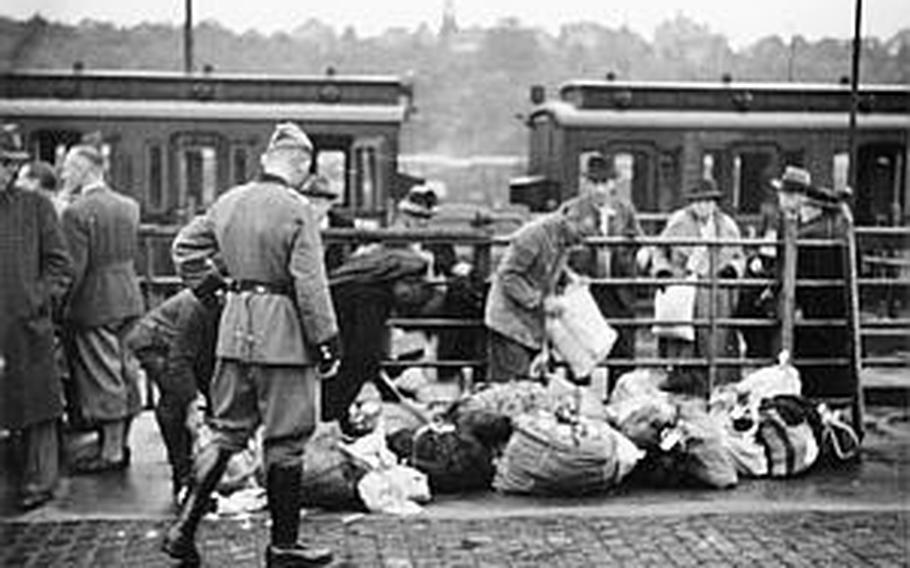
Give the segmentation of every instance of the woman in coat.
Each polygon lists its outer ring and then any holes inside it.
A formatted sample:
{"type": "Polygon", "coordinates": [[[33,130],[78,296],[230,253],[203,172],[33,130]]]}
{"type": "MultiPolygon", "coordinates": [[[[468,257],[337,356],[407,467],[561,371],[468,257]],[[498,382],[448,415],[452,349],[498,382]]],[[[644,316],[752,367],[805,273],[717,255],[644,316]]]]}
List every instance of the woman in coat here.
{"type": "MultiPolygon", "coordinates": [[[[740,231],[735,221],[718,208],[717,201],[723,196],[713,180],[701,180],[687,195],[690,204],[670,215],[661,237],[713,240],[740,239],[740,231]]],[[[742,247],[734,245],[717,246],[713,275],[710,266],[708,247],[699,245],[666,245],[655,247],[652,259],[652,273],[657,277],[687,278],[692,277],[702,280],[716,278],[738,278],[743,274],[745,261],[742,247]]],[[[712,347],[716,358],[738,358],[738,339],[733,328],[719,325],[713,335],[708,327],[696,326],[694,342],[668,337],[659,338],[658,346],[661,357],[680,358],[706,358],[712,347]]],[[[707,370],[703,367],[683,367],[674,367],[670,377],[670,384],[677,389],[701,395],[706,395],[709,389],[707,370]]],[[[735,291],[728,287],[718,287],[714,302],[715,318],[730,318],[735,304],[735,291]]],[[[698,286],[695,299],[693,319],[707,319],[710,310],[711,294],[709,286],[698,286]]],[[[738,381],[738,369],[730,366],[720,366],[717,373],[717,380],[720,384],[738,381]]]]}

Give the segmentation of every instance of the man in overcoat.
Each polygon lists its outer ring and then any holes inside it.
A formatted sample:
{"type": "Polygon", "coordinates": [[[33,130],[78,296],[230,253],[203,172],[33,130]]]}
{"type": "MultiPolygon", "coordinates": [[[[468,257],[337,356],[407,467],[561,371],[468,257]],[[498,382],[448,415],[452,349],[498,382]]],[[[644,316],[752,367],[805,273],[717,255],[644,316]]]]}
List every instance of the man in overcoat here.
{"type": "Polygon", "coordinates": [[[545,319],[548,313],[557,313],[559,306],[552,296],[557,292],[557,285],[567,266],[569,249],[597,231],[594,217],[579,208],[567,207],[529,222],[513,234],[511,241],[493,276],[491,287],[486,303],[484,321],[490,332],[490,364],[488,375],[489,381],[504,382],[528,377],[533,359],[543,347],[545,339],[545,319]]]}
{"type": "Polygon", "coordinates": [[[70,149],[64,160],[61,176],[66,194],[79,191],[80,197],[64,209],[62,219],[67,242],[74,264],[74,281],[68,297],[65,315],[69,338],[71,366],[81,417],[100,430],[99,452],[75,463],[75,472],[94,473],[124,468],[129,463],[128,430],[131,419],[140,409],[138,378],[138,364],[123,344],[129,325],[144,312],[144,303],[134,265],[138,249],[139,205],[133,198],[114,191],[104,180],[104,157],[96,146],[78,145],[70,149]]]}
{"type": "MultiPolygon", "coordinates": [[[[706,240],[740,239],[740,230],[735,220],[720,209],[717,202],[721,199],[722,193],[713,180],[703,179],[687,193],[688,205],[672,213],[661,233],[661,237],[706,240]]],[[[708,245],[690,245],[667,245],[654,247],[652,258],[652,272],[656,277],[691,278],[704,281],[713,277],[728,279],[741,277],[745,268],[745,259],[742,247],[738,245],[717,246],[712,275],[708,245]]],[[[738,358],[738,339],[734,328],[727,326],[718,326],[714,335],[708,327],[696,326],[694,342],[673,338],[660,338],[658,343],[661,356],[679,358],[706,357],[712,348],[717,358],[738,358]]],[[[670,382],[676,388],[689,391],[693,394],[707,394],[709,388],[707,371],[703,368],[691,368],[676,366],[671,373],[670,382]]],[[[735,302],[735,290],[730,287],[719,287],[714,299],[715,317],[730,318],[735,302]]],[[[694,319],[707,319],[710,310],[711,294],[709,286],[698,286],[695,298],[694,319]]],[[[738,381],[738,369],[730,366],[720,366],[716,377],[719,384],[738,381]]]]}
{"type": "Polygon", "coordinates": [[[319,418],[320,373],[330,373],[337,361],[338,327],[328,288],[317,215],[312,205],[298,191],[309,177],[314,148],[306,134],[295,123],[278,124],[261,159],[263,172],[258,179],[227,191],[202,215],[181,230],[171,247],[177,271],[191,287],[211,272],[214,258],[220,257],[232,282],[219,325],[215,369],[210,388],[213,440],[195,460],[195,483],[175,523],[166,534],[163,551],[185,562],[199,562],[194,533],[207,507],[208,499],[233,452],[242,450],[258,425],[263,425],[268,510],[272,521],[266,559],[268,566],[313,566],[331,562],[331,551],[298,543],[303,449],[319,418]]]}
{"type": "MultiPolygon", "coordinates": [[[[588,159],[584,185],[579,197],[569,200],[563,207],[580,207],[595,217],[599,236],[641,236],[643,232],[637,219],[635,207],[617,195],[618,174],[610,160],[598,154],[588,159]]],[[[633,245],[616,246],[590,246],[575,250],[570,255],[569,266],[577,273],[596,278],[626,278],[635,276],[637,247],[633,245]]],[[[634,319],[635,292],[633,286],[604,283],[593,283],[589,289],[604,318],[634,319]]],[[[614,326],[619,334],[610,354],[610,358],[633,359],[635,355],[635,327],[614,326]]],[[[632,366],[610,367],[608,388],[612,388],[619,376],[632,369],[632,366]]]]}
{"type": "Polygon", "coordinates": [[[59,476],[57,422],[63,412],[61,383],[54,360],[52,314],[71,276],[71,263],[57,215],[51,202],[41,194],[16,188],[13,183],[17,169],[29,158],[12,126],[0,128],[0,360],[0,428],[12,430],[22,442],[19,505],[25,509],[37,507],[51,499],[59,476]]]}

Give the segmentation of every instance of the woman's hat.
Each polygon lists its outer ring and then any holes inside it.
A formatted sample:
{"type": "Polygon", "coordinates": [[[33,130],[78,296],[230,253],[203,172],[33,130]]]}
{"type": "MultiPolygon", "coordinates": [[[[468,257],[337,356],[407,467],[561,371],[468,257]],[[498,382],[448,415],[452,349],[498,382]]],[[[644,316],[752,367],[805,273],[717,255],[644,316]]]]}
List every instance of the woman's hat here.
{"type": "Polygon", "coordinates": [[[811,174],[805,169],[799,167],[787,165],[783,173],[777,183],[773,184],[780,191],[794,193],[806,193],[812,187],[811,174]]]}
{"type": "Polygon", "coordinates": [[[702,179],[693,187],[689,191],[686,196],[689,201],[712,200],[719,200],[723,195],[714,180],[710,179],[702,179]]]}
{"type": "Polygon", "coordinates": [[[398,210],[403,213],[423,218],[430,218],[435,216],[438,198],[434,190],[426,185],[418,185],[411,188],[406,196],[398,203],[398,210]]]}

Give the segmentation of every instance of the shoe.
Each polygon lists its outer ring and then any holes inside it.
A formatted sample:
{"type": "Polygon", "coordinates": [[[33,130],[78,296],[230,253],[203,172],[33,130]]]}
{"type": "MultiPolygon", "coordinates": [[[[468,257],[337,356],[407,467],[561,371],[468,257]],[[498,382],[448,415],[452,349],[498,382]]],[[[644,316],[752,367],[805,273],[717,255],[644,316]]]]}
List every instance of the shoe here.
{"type": "Polygon", "coordinates": [[[128,463],[126,459],[122,458],[118,461],[108,460],[97,455],[92,457],[76,461],[73,465],[72,470],[74,474],[93,474],[117,471],[122,471],[128,467],[128,463]]]}
{"type": "Polygon", "coordinates": [[[300,518],[300,507],[302,492],[302,472],[299,466],[272,466],[268,469],[266,485],[269,511],[272,523],[270,530],[271,543],[266,551],[266,564],[270,567],[301,567],[322,566],[331,562],[333,558],[331,551],[325,548],[312,548],[298,541],[300,518]]]}
{"type": "Polygon", "coordinates": [[[195,543],[195,534],[199,523],[210,507],[210,496],[225,470],[231,454],[216,448],[212,448],[200,454],[199,471],[197,480],[183,504],[178,514],[178,519],[167,531],[161,548],[163,552],[187,565],[198,565],[202,560],[195,543]]]}
{"type": "Polygon", "coordinates": [[[268,568],[303,568],[323,566],[332,562],[333,558],[332,552],[327,548],[320,548],[310,547],[301,543],[296,543],[290,547],[281,547],[274,545],[269,545],[266,556],[266,564],[268,568]]]}
{"type": "Polygon", "coordinates": [[[40,492],[29,493],[21,497],[18,503],[19,508],[23,511],[29,511],[40,507],[54,498],[53,492],[49,491],[38,491],[40,492]]]}

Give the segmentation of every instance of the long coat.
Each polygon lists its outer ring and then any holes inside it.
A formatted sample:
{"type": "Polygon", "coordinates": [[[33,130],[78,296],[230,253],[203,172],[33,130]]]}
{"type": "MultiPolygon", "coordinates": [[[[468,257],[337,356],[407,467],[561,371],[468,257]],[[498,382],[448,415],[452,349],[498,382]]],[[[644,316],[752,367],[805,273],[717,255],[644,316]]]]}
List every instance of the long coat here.
{"type": "MultiPolygon", "coordinates": [[[[708,327],[697,327],[695,344],[669,339],[660,342],[665,355],[685,357],[689,356],[706,357],[712,344],[716,356],[729,358],[738,356],[738,344],[733,327],[718,326],[716,333],[712,335],[708,327]]],[[[710,278],[704,256],[701,261],[696,256],[705,254],[706,247],[691,245],[656,246],[652,259],[652,270],[654,274],[668,269],[676,279],[693,274],[700,279],[710,278]]],[[[702,238],[699,224],[691,210],[687,207],[673,212],[661,234],[662,237],[685,238],[702,238]]],[[[745,270],[744,253],[740,245],[718,246],[716,259],[715,274],[731,266],[739,278],[745,270]]],[[[729,318],[732,314],[736,296],[733,288],[718,288],[714,304],[716,318],[729,318]]],[[[716,239],[738,239],[741,235],[737,224],[730,216],[718,211],[715,217],[716,239]]],[[[698,319],[707,319],[710,307],[710,288],[701,285],[696,294],[694,317],[698,319]]],[[[718,383],[732,382],[738,379],[738,371],[732,367],[718,367],[718,383]]],[[[707,387],[706,377],[701,373],[694,379],[699,382],[695,387],[701,391],[707,387]]]]}
{"type": "Polygon", "coordinates": [[[61,296],[70,277],[71,263],[57,215],[51,202],[36,193],[13,189],[0,192],[0,354],[6,359],[6,370],[0,373],[0,428],[17,429],[56,418],[62,414],[62,388],[53,357],[53,326],[51,321],[53,298],[61,296]]]}
{"type": "Polygon", "coordinates": [[[138,248],[138,234],[140,214],[138,203],[132,198],[120,194],[105,186],[97,186],[87,190],[63,212],[63,224],[69,250],[74,262],[75,278],[69,298],[66,314],[69,320],[79,327],[88,328],[117,323],[141,315],[144,311],[144,303],[135,269],[135,260],[138,248]]]}
{"type": "Polygon", "coordinates": [[[252,281],[286,287],[293,292],[286,294],[229,293],[220,322],[216,352],[218,357],[246,363],[292,366],[309,366],[314,364],[312,349],[338,334],[338,327],[330,296],[323,258],[323,247],[318,224],[307,201],[278,180],[264,179],[233,188],[218,198],[205,215],[197,217],[179,232],[172,246],[172,255],[179,275],[190,285],[200,282],[211,270],[213,259],[220,256],[231,278],[240,281],[252,281]]]}
{"type": "Polygon", "coordinates": [[[494,274],[485,309],[485,323],[487,327],[531,349],[541,349],[545,336],[545,316],[543,306],[544,298],[554,291],[568,255],[565,221],[562,215],[550,214],[528,223],[516,232],[494,274]]]}

